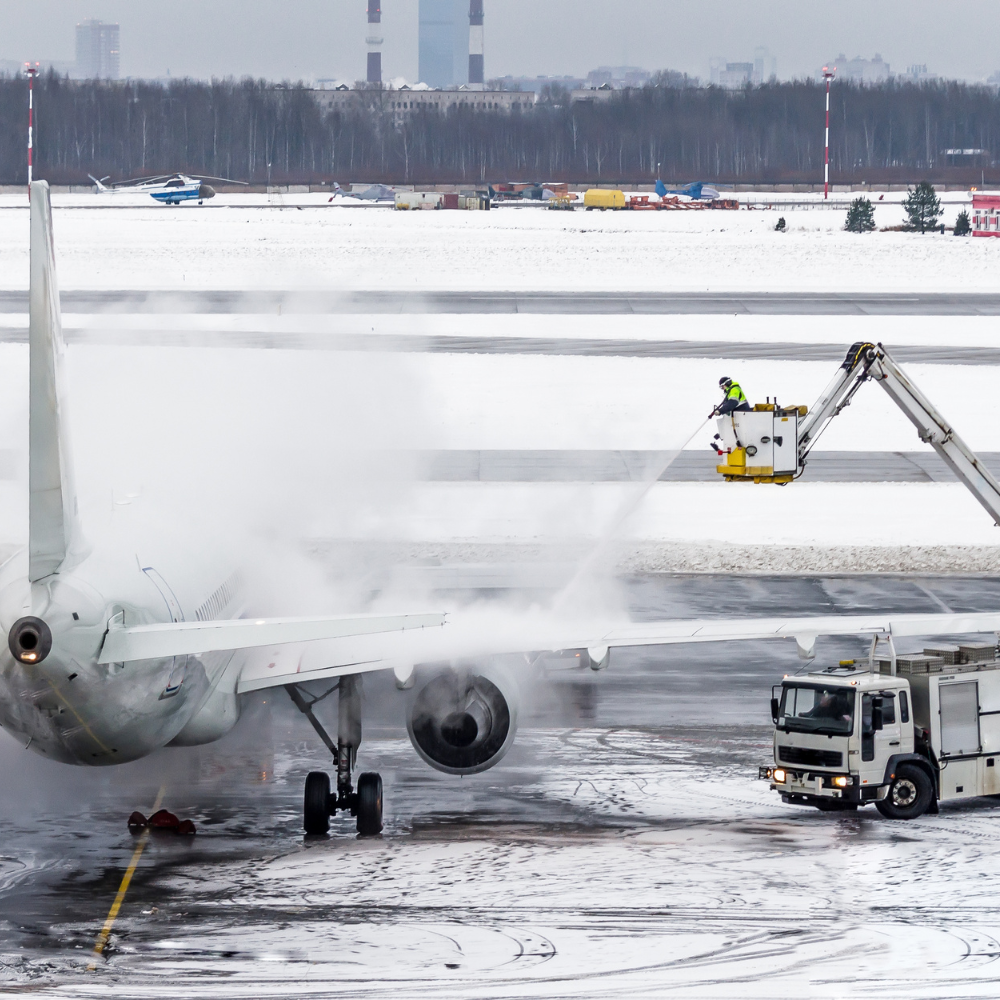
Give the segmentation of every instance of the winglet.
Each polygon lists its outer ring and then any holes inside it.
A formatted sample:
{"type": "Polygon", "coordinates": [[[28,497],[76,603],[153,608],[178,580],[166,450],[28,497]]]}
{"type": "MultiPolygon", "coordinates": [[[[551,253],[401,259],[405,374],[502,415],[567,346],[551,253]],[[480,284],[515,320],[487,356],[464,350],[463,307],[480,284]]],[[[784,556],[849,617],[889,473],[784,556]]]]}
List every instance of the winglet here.
{"type": "Polygon", "coordinates": [[[60,372],[63,349],[58,286],[56,276],[49,185],[44,181],[34,181],[31,186],[30,207],[29,440],[29,579],[34,582],[58,571],[79,539],[75,493],[73,487],[62,401],[60,372]]]}

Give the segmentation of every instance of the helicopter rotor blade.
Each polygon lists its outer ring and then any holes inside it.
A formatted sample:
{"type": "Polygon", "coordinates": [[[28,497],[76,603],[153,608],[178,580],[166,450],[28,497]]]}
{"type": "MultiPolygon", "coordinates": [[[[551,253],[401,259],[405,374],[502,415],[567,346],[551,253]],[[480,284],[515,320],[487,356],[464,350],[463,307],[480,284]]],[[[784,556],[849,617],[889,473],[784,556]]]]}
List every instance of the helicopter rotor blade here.
{"type": "Polygon", "coordinates": [[[213,180],[220,181],[231,184],[235,184],[245,186],[249,186],[249,182],[242,181],[229,178],[210,175],[200,175],[188,174],[187,176],[197,180],[213,180]]]}
{"type": "Polygon", "coordinates": [[[117,187],[133,186],[145,183],[154,183],[158,181],[165,180],[176,175],[160,175],[136,178],[115,182],[110,186],[117,187]]]}

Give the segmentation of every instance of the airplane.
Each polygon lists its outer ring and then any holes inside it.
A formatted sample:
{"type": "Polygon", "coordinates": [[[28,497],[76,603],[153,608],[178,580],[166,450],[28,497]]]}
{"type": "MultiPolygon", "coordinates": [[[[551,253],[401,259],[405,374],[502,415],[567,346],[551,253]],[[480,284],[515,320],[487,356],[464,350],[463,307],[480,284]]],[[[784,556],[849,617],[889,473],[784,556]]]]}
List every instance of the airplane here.
{"type": "Polygon", "coordinates": [[[327,201],[333,203],[337,197],[352,198],[367,201],[381,202],[386,201],[395,202],[395,189],[382,184],[376,184],[359,193],[351,193],[343,190],[339,183],[333,182],[333,193],[327,201]]]}
{"type": "Polygon", "coordinates": [[[395,201],[395,192],[393,188],[382,184],[374,184],[363,192],[351,196],[362,200],[375,201],[395,201]]]}
{"type": "Polygon", "coordinates": [[[391,669],[399,689],[408,691],[407,728],[415,751],[428,765],[451,775],[474,774],[496,765],[511,747],[517,730],[518,688],[514,666],[533,671],[553,662],[600,670],[609,666],[612,649],[627,646],[792,637],[804,659],[812,658],[818,635],[864,635],[878,638],[1000,630],[1000,612],[916,615],[879,614],[801,618],[686,620],[634,623],[547,610],[518,613],[419,610],[305,617],[265,617],[249,606],[248,569],[211,553],[198,539],[169,539],[162,527],[142,538],[115,521],[99,536],[87,538],[79,519],[62,372],[63,349],[49,185],[38,180],[30,191],[28,544],[0,566],[0,625],[8,639],[0,653],[0,724],[24,746],[54,761],[91,767],[126,763],[167,747],[206,744],[222,738],[238,722],[245,693],[283,687],[335,758],[336,786],[322,770],[306,776],[302,823],[307,835],[327,834],[331,817],[340,809],[356,816],[358,833],[370,836],[382,831],[382,781],[375,771],[353,777],[362,738],[361,685],[365,672],[391,669]],[[339,702],[337,732],[331,736],[312,709],[334,691],[339,702]],[[326,682],[318,695],[312,681],[326,682]]]}
{"type": "Polygon", "coordinates": [[[719,191],[714,187],[702,182],[696,182],[685,185],[678,189],[667,189],[662,180],[657,179],[655,187],[656,194],[662,198],[668,195],[682,195],[697,200],[714,200],[720,197],[719,191]]]}
{"type": "Polygon", "coordinates": [[[109,178],[98,179],[88,173],[89,178],[94,182],[96,193],[113,193],[119,190],[124,190],[147,193],[155,200],[168,205],[177,205],[185,201],[197,200],[200,205],[205,200],[215,197],[216,192],[205,180],[219,180],[229,184],[238,184],[246,186],[246,182],[236,181],[228,178],[202,177],[179,173],[171,175],[162,175],[119,182],[109,185],[104,184],[109,178]]]}

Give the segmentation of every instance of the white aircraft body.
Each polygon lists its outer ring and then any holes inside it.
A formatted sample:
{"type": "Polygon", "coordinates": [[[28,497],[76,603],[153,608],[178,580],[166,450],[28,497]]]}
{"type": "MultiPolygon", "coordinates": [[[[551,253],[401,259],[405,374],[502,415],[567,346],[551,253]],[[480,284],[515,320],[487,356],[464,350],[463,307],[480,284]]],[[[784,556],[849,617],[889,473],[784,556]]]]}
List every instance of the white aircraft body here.
{"type": "Polygon", "coordinates": [[[239,719],[241,696],[254,690],[284,686],[337,759],[336,793],[324,772],[310,773],[305,789],[304,824],[308,833],[323,833],[337,808],[356,813],[362,834],[381,830],[381,781],[376,774],[361,774],[356,790],[351,776],[362,734],[357,676],[371,670],[394,669],[399,687],[411,687],[408,728],[415,750],[432,767],[455,775],[481,771],[499,762],[513,741],[517,725],[517,690],[496,657],[526,651],[520,662],[532,663],[541,652],[570,651],[570,661],[598,668],[608,665],[611,647],[795,636],[802,654],[810,657],[817,635],[897,636],[1000,630],[1000,613],[953,615],[877,615],[798,619],[665,621],[652,623],[568,622],[537,614],[488,624],[471,616],[426,612],[302,618],[247,618],[241,571],[213,560],[199,544],[111,535],[88,544],[78,521],[60,373],[62,344],[48,184],[36,181],[31,188],[29,423],[29,537],[27,547],[0,566],[0,624],[9,640],[0,654],[0,720],[7,731],[34,751],[67,764],[104,765],[134,760],[166,746],[208,743],[225,735],[239,719]],[[339,731],[331,738],[311,711],[317,699],[303,683],[338,677],[339,731]]]}
{"type": "Polygon", "coordinates": [[[88,177],[94,182],[96,193],[101,194],[124,192],[149,194],[153,199],[161,203],[174,206],[187,201],[197,201],[200,205],[205,200],[215,197],[216,191],[206,181],[211,179],[247,186],[245,182],[235,181],[227,178],[199,177],[180,173],[143,178],[106,185],[107,177],[99,179],[88,173],[88,177]]]}

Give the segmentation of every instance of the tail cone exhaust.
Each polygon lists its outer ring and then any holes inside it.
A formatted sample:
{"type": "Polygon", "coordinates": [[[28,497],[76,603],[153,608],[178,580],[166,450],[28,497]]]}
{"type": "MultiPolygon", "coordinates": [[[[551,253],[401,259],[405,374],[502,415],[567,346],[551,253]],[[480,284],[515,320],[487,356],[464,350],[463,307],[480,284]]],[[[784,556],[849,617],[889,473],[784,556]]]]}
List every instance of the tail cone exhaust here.
{"type": "Polygon", "coordinates": [[[44,621],[36,617],[30,616],[17,620],[8,635],[8,646],[15,659],[26,664],[38,664],[46,658],[52,647],[52,636],[49,628],[44,621]]]}

